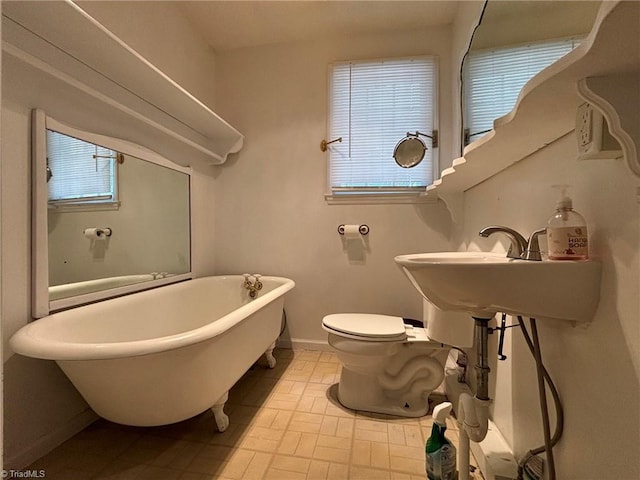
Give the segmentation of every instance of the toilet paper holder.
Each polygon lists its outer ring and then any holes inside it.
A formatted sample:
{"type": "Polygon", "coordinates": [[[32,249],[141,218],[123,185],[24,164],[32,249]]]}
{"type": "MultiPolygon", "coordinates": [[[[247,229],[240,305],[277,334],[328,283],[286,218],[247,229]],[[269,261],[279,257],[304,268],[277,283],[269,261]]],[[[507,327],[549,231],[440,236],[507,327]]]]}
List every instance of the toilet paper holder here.
{"type": "MultiPolygon", "coordinates": [[[[361,235],[366,235],[370,232],[369,226],[365,224],[360,224],[358,230],[361,235]]],[[[338,226],[337,230],[340,235],[344,235],[345,233],[345,226],[346,225],[342,224],[338,226]]]]}
{"type": "Polygon", "coordinates": [[[107,227],[108,228],[87,228],[83,230],[83,235],[90,239],[103,239],[111,236],[113,232],[111,228],[107,227]]]}

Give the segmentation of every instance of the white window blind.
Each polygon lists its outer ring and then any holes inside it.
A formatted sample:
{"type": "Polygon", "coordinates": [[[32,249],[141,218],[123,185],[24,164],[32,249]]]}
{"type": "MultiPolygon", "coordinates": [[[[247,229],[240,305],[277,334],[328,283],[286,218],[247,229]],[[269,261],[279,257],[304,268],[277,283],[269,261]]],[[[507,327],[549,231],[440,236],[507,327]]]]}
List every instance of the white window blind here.
{"type": "Polygon", "coordinates": [[[464,88],[464,112],[465,127],[469,132],[473,141],[473,136],[492,129],[494,120],[504,115],[512,110],[523,87],[533,76],[579,45],[579,39],[572,38],[548,42],[470,52],[465,63],[464,88]]]}
{"type": "Polygon", "coordinates": [[[115,202],[115,161],[118,152],[53,131],[47,130],[47,163],[52,175],[48,183],[50,203],[81,204],[101,202],[115,202]]]}
{"type": "Polygon", "coordinates": [[[436,60],[432,57],[421,57],[361,62],[343,62],[330,65],[330,112],[328,141],[342,137],[342,141],[329,145],[330,186],[332,193],[395,193],[424,188],[432,182],[435,158],[430,139],[425,139],[428,149],[423,160],[418,166],[408,169],[399,167],[392,158],[395,145],[408,133],[417,131],[431,135],[434,128],[436,81],[436,60]]]}

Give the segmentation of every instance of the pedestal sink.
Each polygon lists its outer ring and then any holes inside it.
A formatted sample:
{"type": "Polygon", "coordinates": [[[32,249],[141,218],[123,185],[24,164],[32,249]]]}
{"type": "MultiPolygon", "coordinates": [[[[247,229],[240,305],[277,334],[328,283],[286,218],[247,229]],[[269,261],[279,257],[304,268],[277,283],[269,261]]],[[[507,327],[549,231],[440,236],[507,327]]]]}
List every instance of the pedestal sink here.
{"type": "Polygon", "coordinates": [[[525,316],[585,322],[592,319],[599,301],[601,265],[594,261],[531,261],[507,258],[504,254],[477,252],[442,252],[401,255],[394,258],[416,289],[427,299],[441,309],[465,311],[478,318],[491,318],[498,312],[525,316]]]}

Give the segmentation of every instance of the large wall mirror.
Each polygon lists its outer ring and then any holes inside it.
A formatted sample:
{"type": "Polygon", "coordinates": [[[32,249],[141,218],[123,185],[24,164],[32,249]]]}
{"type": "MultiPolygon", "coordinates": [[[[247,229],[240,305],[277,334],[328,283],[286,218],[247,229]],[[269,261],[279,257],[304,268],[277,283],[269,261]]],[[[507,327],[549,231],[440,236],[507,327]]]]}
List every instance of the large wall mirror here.
{"type": "Polygon", "coordinates": [[[50,118],[42,110],[34,110],[32,117],[33,177],[33,317],[39,318],[53,311],[191,278],[190,231],[190,168],[179,166],[144,148],[124,141],[81,131],[50,118]]]}
{"type": "Polygon", "coordinates": [[[524,84],[533,76],[578,46],[591,30],[601,3],[600,1],[568,1],[562,0],[542,1],[487,0],[472,39],[462,67],[462,143],[463,148],[492,130],[494,120],[511,111],[524,84]]]}

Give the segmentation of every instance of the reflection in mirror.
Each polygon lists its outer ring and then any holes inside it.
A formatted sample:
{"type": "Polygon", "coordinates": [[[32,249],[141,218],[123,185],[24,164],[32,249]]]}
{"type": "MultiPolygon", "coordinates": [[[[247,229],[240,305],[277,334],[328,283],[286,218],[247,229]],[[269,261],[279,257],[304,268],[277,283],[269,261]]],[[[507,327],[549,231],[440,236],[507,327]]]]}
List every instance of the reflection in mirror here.
{"type": "Polygon", "coordinates": [[[536,74],[575,48],[592,29],[601,1],[530,1],[488,0],[462,66],[463,137],[462,142],[463,147],[493,129],[493,121],[512,110],[523,86],[536,74]]]}
{"type": "MultiPolygon", "coordinates": [[[[50,311],[185,279],[191,277],[190,238],[190,169],[178,166],[141,147],[114,139],[78,131],[46,117],[46,121],[36,121],[36,115],[45,116],[37,110],[34,114],[34,162],[35,188],[41,191],[34,199],[34,235],[46,233],[46,255],[38,250],[34,236],[34,260],[37,277],[46,276],[46,292],[34,288],[35,317],[46,315],[50,311]]],[[[41,278],[35,282],[45,286],[41,278]]]]}
{"type": "Polygon", "coordinates": [[[394,149],[393,157],[398,165],[404,168],[411,168],[419,164],[423,159],[427,149],[424,143],[417,137],[405,137],[404,139],[400,140],[394,149]]]}
{"type": "Polygon", "coordinates": [[[438,130],[433,130],[431,135],[426,134],[416,131],[415,133],[407,132],[406,137],[400,140],[395,146],[393,154],[394,159],[397,165],[403,168],[412,168],[418,165],[423,159],[428,148],[425,143],[420,137],[421,136],[431,139],[433,149],[438,147],[438,130]]]}

